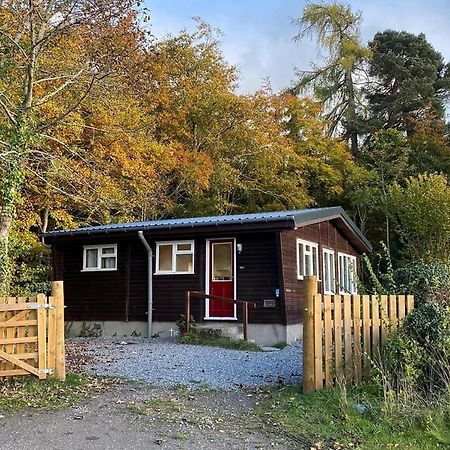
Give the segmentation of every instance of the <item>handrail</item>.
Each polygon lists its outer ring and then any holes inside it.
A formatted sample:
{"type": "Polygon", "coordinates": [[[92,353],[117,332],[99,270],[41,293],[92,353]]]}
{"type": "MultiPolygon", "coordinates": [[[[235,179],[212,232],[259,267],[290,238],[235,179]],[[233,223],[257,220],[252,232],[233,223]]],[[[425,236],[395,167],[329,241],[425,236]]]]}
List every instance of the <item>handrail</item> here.
{"type": "Polygon", "coordinates": [[[249,305],[253,308],[257,307],[256,303],[252,302],[234,299],[208,294],[206,292],[198,291],[185,291],[185,332],[188,333],[190,329],[190,303],[192,297],[201,298],[207,298],[213,300],[220,301],[225,303],[242,304],[243,306],[243,330],[244,340],[248,340],[248,309],[249,305]]]}
{"type": "Polygon", "coordinates": [[[247,301],[228,298],[205,293],[206,292],[198,291],[187,291],[190,292],[191,297],[204,298],[208,298],[214,300],[222,301],[226,303],[230,303],[241,304],[247,303],[250,307],[250,304],[254,309],[258,305],[254,302],[247,301]]]}

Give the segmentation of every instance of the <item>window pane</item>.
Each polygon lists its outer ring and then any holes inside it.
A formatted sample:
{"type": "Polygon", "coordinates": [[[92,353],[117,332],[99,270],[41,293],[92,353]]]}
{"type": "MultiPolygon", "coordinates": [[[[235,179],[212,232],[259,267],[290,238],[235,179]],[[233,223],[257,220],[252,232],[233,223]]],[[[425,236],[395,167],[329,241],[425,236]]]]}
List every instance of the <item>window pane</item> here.
{"type": "Polygon", "coordinates": [[[86,249],[86,268],[97,268],[98,266],[98,249],[86,249]]]}
{"type": "Polygon", "coordinates": [[[213,244],[213,280],[219,280],[223,281],[232,279],[232,244],[228,243],[222,244],[213,244]]]}
{"type": "Polygon", "coordinates": [[[113,254],[115,254],[115,248],[113,247],[105,247],[107,248],[102,248],[102,255],[113,254]]]}
{"type": "Polygon", "coordinates": [[[318,265],[317,256],[317,248],[313,247],[312,250],[312,275],[318,275],[317,270],[318,265]]]}
{"type": "Polygon", "coordinates": [[[329,264],[330,268],[330,292],[335,292],[335,263],[334,256],[333,254],[329,254],[330,258],[329,264]]]}
{"type": "Polygon", "coordinates": [[[190,243],[186,243],[182,244],[177,244],[177,250],[180,251],[190,251],[192,250],[191,245],[190,243]]]}
{"type": "Polygon", "coordinates": [[[115,269],[116,267],[116,257],[102,257],[101,262],[101,268],[104,269],[115,269]]]}
{"type": "Polygon", "coordinates": [[[299,263],[300,267],[299,268],[300,272],[299,274],[300,276],[304,276],[305,274],[304,255],[304,246],[301,244],[299,244],[299,263]]]}
{"type": "Polygon", "coordinates": [[[304,262],[305,260],[305,270],[304,275],[308,276],[312,275],[311,270],[311,256],[310,254],[306,254],[305,257],[304,262]]]}
{"type": "Polygon", "coordinates": [[[330,276],[329,259],[329,255],[328,253],[324,253],[324,288],[325,292],[329,292],[330,290],[330,276]]]}
{"type": "Polygon", "coordinates": [[[193,255],[191,254],[180,254],[176,256],[176,271],[179,272],[192,272],[193,270],[193,255]]]}
{"type": "Polygon", "coordinates": [[[159,265],[158,270],[163,271],[172,271],[172,245],[160,245],[159,248],[159,265]]]}

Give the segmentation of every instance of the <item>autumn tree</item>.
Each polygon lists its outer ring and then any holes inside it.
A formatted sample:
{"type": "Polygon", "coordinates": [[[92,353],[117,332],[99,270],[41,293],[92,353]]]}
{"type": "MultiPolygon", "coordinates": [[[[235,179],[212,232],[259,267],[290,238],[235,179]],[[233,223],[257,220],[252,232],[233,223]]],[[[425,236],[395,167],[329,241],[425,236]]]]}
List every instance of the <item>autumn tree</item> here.
{"type": "Polygon", "coordinates": [[[0,46],[3,57],[0,78],[0,105],[1,109],[0,126],[1,164],[2,182],[0,196],[0,284],[5,291],[8,283],[8,241],[18,205],[23,192],[24,182],[31,159],[49,159],[44,148],[47,141],[59,142],[53,133],[56,128],[67,125],[83,103],[96,88],[101,86],[114,69],[114,64],[120,64],[119,54],[124,52],[110,46],[108,30],[133,12],[133,0],[111,0],[79,1],[69,0],[53,1],[17,0],[0,4],[0,46]]]}
{"type": "Polygon", "coordinates": [[[450,145],[449,132],[446,126],[444,118],[432,108],[425,108],[419,118],[412,118],[410,122],[413,130],[410,134],[409,143],[411,150],[410,165],[411,176],[417,173],[437,173],[441,172],[450,177],[450,145]]]}
{"type": "Polygon", "coordinates": [[[329,4],[321,3],[308,3],[303,11],[303,16],[294,21],[301,29],[295,39],[299,40],[307,36],[316,36],[318,47],[325,50],[326,56],[324,64],[315,66],[309,71],[303,70],[299,72],[300,79],[293,92],[301,92],[306,88],[311,88],[316,98],[327,105],[325,117],[329,124],[329,133],[334,134],[343,134],[350,142],[353,155],[357,155],[359,150],[358,134],[359,130],[359,116],[361,112],[362,100],[361,78],[363,74],[362,70],[365,62],[371,56],[371,52],[360,43],[360,26],[361,16],[360,12],[353,12],[349,6],[334,2],[329,4]]]}

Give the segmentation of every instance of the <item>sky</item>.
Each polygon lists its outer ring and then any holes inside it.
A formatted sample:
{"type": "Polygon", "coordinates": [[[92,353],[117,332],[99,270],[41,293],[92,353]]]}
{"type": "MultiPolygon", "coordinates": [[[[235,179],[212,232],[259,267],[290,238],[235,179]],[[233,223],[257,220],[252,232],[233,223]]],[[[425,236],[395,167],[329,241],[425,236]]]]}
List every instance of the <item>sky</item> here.
{"type": "MultiPolygon", "coordinates": [[[[272,87],[276,91],[286,88],[295,80],[295,67],[307,69],[312,61],[317,61],[319,56],[315,43],[308,39],[297,42],[292,41],[298,30],[291,20],[300,17],[305,4],[303,0],[146,0],[146,5],[150,9],[152,33],[158,39],[170,34],[176,34],[182,29],[195,30],[195,23],[192,17],[199,17],[213,27],[221,30],[222,50],[226,60],[238,68],[240,77],[239,92],[244,93],[251,93],[265,85],[268,78],[272,87]]],[[[388,29],[403,30],[417,34],[421,32],[425,33],[429,42],[443,55],[446,62],[450,61],[450,0],[353,0],[345,2],[351,5],[352,9],[361,11],[363,19],[361,30],[363,43],[370,41],[376,32],[388,29]]]]}

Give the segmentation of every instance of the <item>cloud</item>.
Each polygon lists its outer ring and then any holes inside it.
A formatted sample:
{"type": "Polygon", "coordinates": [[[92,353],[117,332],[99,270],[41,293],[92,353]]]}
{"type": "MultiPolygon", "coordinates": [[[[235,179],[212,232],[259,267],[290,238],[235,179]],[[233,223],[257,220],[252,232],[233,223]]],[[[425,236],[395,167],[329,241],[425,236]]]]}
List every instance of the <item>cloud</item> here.
{"type": "MultiPolygon", "coordinates": [[[[297,31],[296,27],[291,23],[291,19],[300,16],[305,2],[296,0],[228,0],[224,1],[212,0],[154,0],[149,2],[154,34],[159,38],[168,33],[176,33],[183,28],[193,29],[192,16],[199,16],[212,25],[221,29],[224,34],[222,38],[224,57],[232,64],[237,66],[240,72],[240,91],[246,93],[254,91],[262,87],[268,77],[274,90],[280,90],[290,85],[295,77],[294,66],[306,69],[311,61],[317,61],[318,55],[314,43],[306,39],[298,43],[291,40],[297,31]]],[[[426,4],[421,0],[372,1],[366,0],[354,0],[349,2],[355,10],[361,10],[363,15],[362,36],[364,42],[370,40],[376,32],[389,28],[417,33],[424,32],[431,44],[442,53],[446,61],[450,61],[450,2],[446,0],[435,0],[426,4]]]]}

